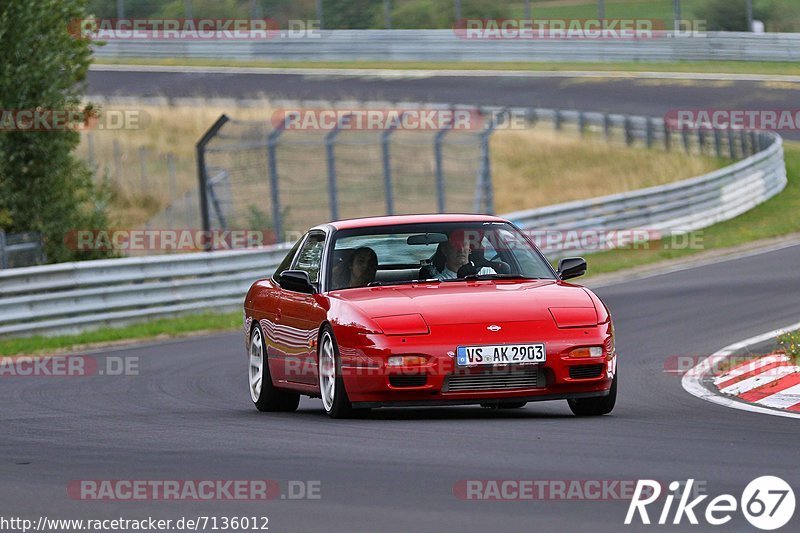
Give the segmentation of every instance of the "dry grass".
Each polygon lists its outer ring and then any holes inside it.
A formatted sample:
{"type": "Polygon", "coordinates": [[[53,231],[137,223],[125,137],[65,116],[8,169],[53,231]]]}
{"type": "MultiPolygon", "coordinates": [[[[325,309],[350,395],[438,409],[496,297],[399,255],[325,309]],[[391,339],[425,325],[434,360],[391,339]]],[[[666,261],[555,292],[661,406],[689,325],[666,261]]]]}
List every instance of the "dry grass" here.
{"type": "Polygon", "coordinates": [[[572,135],[553,132],[543,127],[530,130],[497,132],[492,139],[492,162],[495,181],[495,200],[498,212],[502,213],[633,190],[680,180],[705,173],[720,167],[724,163],[716,159],[677,152],[668,153],[657,149],[632,148],[608,143],[601,139],[581,139],[572,135]]]}
{"type": "MultiPolygon", "coordinates": [[[[496,132],[491,139],[496,211],[501,213],[636,189],[686,178],[717,168],[723,163],[713,158],[626,147],[607,143],[601,139],[581,139],[575,134],[553,132],[550,126],[541,125],[531,130],[496,132]]],[[[268,121],[272,111],[265,100],[263,105],[252,107],[195,106],[107,105],[112,109],[133,108],[143,111],[150,118],[146,128],[93,132],[94,157],[100,176],[105,171],[110,178],[114,193],[111,209],[115,224],[125,227],[140,227],[166,208],[174,199],[196,190],[195,142],[222,113],[239,120],[268,121]],[[116,175],[113,141],[118,143],[122,155],[120,176],[116,175]],[[167,152],[175,155],[175,179],[170,178],[166,157],[167,152]],[[146,178],[141,177],[140,146],[146,149],[146,178]]],[[[432,195],[424,194],[433,203],[422,206],[414,195],[420,187],[429,187],[433,176],[429,134],[397,132],[393,152],[402,165],[395,174],[396,209],[404,211],[436,208],[432,195]],[[416,136],[425,149],[403,147],[404,136],[416,136]]],[[[340,216],[372,214],[383,209],[382,191],[372,181],[380,184],[380,158],[377,149],[354,146],[338,150],[340,187],[363,187],[358,203],[340,216]]],[[[289,214],[307,227],[316,218],[327,219],[327,209],[322,204],[307,207],[314,210],[313,217],[301,209],[309,190],[325,189],[324,147],[287,150],[285,159],[296,158],[292,172],[283,172],[282,176],[291,175],[283,201],[293,206],[289,214]]],[[[466,175],[473,170],[453,152],[451,167],[466,175]]],[[[248,169],[265,186],[266,169],[248,169]]],[[[85,133],[80,151],[85,157],[88,153],[88,140],[85,133]]],[[[474,183],[464,189],[469,197],[474,183]]],[[[246,191],[256,199],[262,193],[246,191]]],[[[472,205],[467,197],[464,205],[472,205]]],[[[324,203],[324,196],[315,195],[324,203]]]]}

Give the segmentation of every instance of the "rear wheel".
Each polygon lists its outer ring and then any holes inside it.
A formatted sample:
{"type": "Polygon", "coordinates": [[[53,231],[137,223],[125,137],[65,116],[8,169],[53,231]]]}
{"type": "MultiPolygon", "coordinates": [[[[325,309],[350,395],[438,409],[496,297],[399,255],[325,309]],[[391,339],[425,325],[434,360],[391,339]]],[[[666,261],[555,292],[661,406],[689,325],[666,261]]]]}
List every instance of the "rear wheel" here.
{"type": "Polygon", "coordinates": [[[346,418],[369,411],[367,410],[357,410],[353,408],[346,391],[341,373],[340,357],[337,344],[330,326],[325,325],[323,329],[319,344],[318,362],[319,374],[320,393],[324,409],[331,418],[346,418]]]}
{"type": "Polygon", "coordinates": [[[300,395],[274,387],[270,376],[263,333],[258,323],[251,331],[249,357],[249,388],[251,400],[259,411],[276,412],[288,412],[295,411],[299,404],[300,395]]]}
{"type": "Polygon", "coordinates": [[[576,416],[598,416],[610,413],[614,408],[616,400],[618,375],[615,374],[609,394],[603,397],[568,400],[569,407],[576,416]]]}

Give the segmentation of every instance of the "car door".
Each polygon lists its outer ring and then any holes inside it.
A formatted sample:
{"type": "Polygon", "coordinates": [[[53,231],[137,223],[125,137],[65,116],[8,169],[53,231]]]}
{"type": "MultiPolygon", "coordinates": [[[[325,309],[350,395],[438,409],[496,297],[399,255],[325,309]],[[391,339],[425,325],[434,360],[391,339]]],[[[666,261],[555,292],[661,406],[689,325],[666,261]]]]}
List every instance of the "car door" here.
{"type": "MultiPolygon", "coordinates": [[[[319,303],[325,300],[321,296],[281,289],[278,321],[284,346],[285,356],[284,376],[287,381],[308,384],[316,384],[318,377],[316,358],[316,348],[319,328],[326,317],[326,311],[319,303]]],[[[326,239],[325,233],[321,231],[311,231],[305,238],[291,268],[293,270],[302,270],[308,273],[310,281],[319,287],[321,271],[326,239]]]]}

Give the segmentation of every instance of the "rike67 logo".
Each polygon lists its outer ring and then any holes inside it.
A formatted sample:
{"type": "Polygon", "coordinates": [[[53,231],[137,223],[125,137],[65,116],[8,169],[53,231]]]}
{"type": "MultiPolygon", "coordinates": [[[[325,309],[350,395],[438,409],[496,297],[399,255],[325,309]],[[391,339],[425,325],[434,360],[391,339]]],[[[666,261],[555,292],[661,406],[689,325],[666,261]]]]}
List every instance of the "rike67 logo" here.
{"type": "MultiPolygon", "coordinates": [[[[669,523],[675,525],[681,524],[684,518],[692,525],[700,524],[699,517],[711,526],[720,526],[728,523],[739,509],[751,525],[761,530],[775,530],[787,524],[793,516],[796,502],[794,493],[790,485],[781,478],[773,476],[762,476],[751,481],[745,488],[739,500],[729,494],[722,494],[706,502],[707,495],[693,495],[692,490],[694,479],[689,479],[684,483],[674,481],[669,484],[669,489],[660,512],[652,517],[659,526],[669,523]],[[677,501],[673,512],[673,502],[677,501]]],[[[629,525],[640,520],[642,524],[652,524],[648,511],[648,507],[660,498],[662,491],[661,484],[653,480],[638,480],[624,523],[629,525]]],[[[658,511],[657,504],[651,506],[650,511],[658,511]]]]}

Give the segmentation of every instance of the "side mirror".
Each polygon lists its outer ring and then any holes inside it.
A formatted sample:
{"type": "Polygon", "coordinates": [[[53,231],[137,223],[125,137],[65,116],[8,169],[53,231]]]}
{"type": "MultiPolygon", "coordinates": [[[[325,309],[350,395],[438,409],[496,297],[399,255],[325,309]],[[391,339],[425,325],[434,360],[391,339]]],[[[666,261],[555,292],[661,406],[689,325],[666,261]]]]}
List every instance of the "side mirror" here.
{"type": "Polygon", "coordinates": [[[558,268],[558,273],[561,279],[564,280],[572,279],[584,275],[587,270],[587,264],[584,258],[578,257],[573,257],[571,258],[564,258],[559,261],[558,268]]]}
{"type": "Polygon", "coordinates": [[[316,287],[311,282],[308,274],[306,271],[298,270],[286,270],[280,274],[278,281],[281,288],[292,291],[310,294],[316,293],[316,287]]]}

